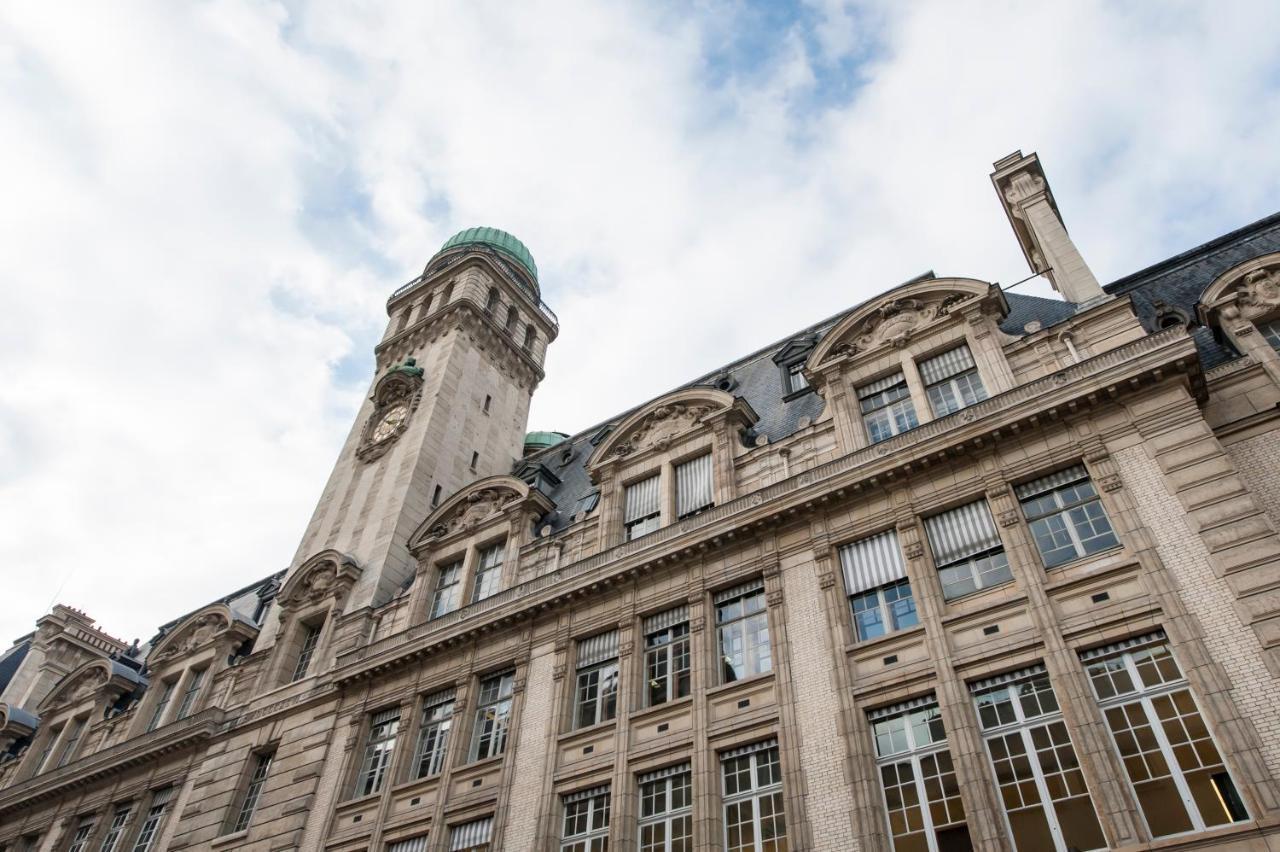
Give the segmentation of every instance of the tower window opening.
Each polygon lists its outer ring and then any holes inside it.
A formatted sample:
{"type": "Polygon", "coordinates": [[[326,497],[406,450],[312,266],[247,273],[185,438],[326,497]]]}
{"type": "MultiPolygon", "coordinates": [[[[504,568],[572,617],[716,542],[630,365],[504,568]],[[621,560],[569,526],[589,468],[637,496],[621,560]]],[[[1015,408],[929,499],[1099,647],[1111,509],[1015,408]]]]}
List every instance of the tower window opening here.
{"type": "Polygon", "coordinates": [[[506,321],[506,329],[509,331],[514,331],[518,323],[519,315],[515,306],[509,306],[506,321]]]}
{"type": "Polygon", "coordinates": [[[434,507],[439,505],[442,491],[442,486],[438,484],[434,488],[431,505],[434,507]]]}
{"type": "Polygon", "coordinates": [[[526,325],[523,347],[526,351],[531,350],[536,338],[536,332],[533,324],[526,325]]]}
{"type": "Polygon", "coordinates": [[[486,311],[492,314],[495,312],[498,302],[498,292],[496,288],[491,288],[488,292],[486,303],[486,311]]]}
{"type": "Polygon", "coordinates": [[[490,412],[491,402],[492,400],[491,395],[486,395],[484,400],[483,407],[483,412],[487,414],[490,412]]]}
{"type": "Polygon", "coordinates": [[[445,288],[441,302],[442,307],[451,301],[454,289],[454,285],[451,281],[445,288]]]}
{"type": "Polygon", "coordinates": [[[478,464],[478,452],[473,451],[471,458],[470,465],[470,470],[475,471],[478,464]]]}

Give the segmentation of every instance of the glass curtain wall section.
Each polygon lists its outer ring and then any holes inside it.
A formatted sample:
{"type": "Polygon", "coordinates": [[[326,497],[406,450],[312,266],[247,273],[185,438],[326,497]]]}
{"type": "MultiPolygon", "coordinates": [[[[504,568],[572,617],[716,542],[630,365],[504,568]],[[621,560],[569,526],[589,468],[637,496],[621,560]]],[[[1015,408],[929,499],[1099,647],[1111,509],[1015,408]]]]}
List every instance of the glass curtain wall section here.
{"type": "Polygon", "coordinates": [[[388,709],[373,715],[371,719],[363,757],[357,777],[355,795],[360,796],[370,795],[382,789],[395,750],[400,720],[400,711],[398,707],[388,709]]]}
{"type": "Polygon", "coordinates": [[[948,747],[941,714],[935,698],[931,696],[868,712],[893,852],[966,852],[972,848],[954,765],[948,747]]]}
{"type": "Polygon", "coordinates": [[[473,584],[472,602],[480,601],[494,594],[500,590],[503,559],[505,548],[505,542],[487,547],[480,552],[473,584]]]}
{"type": "Polygon", "coordinates": [[[714,505],[712,473],[712,457],[709,452],[698,457],[675,466],[677,517],[683,518],[695,515],[714,505]]]}
{"type": "Polygon", "coordinates": [[[619,669],[618,664],[618,631],[609,631],[577,642],[577,650],[573,728],[582,728],[612,719],[616,716],[619,669]]]}
{"type": "Polygon", "coordinates": [[[563,828],[560,848],[561,852],[606,852],[609,848],[610,800],[610,788],[606,785],[562,796],[563,828]]]}
{"type": "Polygon", "coordinates": [[[851,610],[856,639],[863,641],[919,624],[910,584],[905,575],[905,567],[896,531],[891,529],[842,546],[838,551],[851,610]]]}
{"type": "Polygon", "coordinates": [[[455,691],[451,688],[428,695],[424,700],[414,759],[414,778],[422,778],[438,774],[443,770],[447,757],[450,734],[455,704],[455,691]]]}
{"type": "Polygon", "coordinates": [[[472,762],[503,754],[505,747],[512,708],[512,698],[514,682],[514,671],[489,677],[481,681],[479,691],[470,748],[469,760],[472,762]]]}
{"type": "Polygon", "coordinates": [[[785,852],[789,849],[778,747],[775,739],[721,753],[721,770],[723,787],[724,843],[728,852],[785,852]]]}
{"type": "Polygon", "coordinates": [[[1045,568],[1052,568],[1078,558],[1118,546],[1119,542],[1084,465],[1077,465],[1014,487],[1045,568]]]}
{"type": "Polygon", "coordinates": [[[645,637],[645,652],[646,706],[654,706],[689,695],[691,687],[690,672],[690,645],[687,607],[682,606],[646,618],[643,625],[645,637]]]}
{"type": "Polygon", "coordinates": [[[1081,654],[1087,674],[1138,803],[1153,836],[1159,837],[1201,830],[1246,820],[1250,817],[1233,779],[1177,663],[1160,632],[1081,654]]]}
{"type": "Polygon", "coordinates": [[[925,519],[924,524],[945,599],[951,600],[1012,580],[1012,575],[1000,536],[985,498],[925,519]]]}
{"type": "Polygon", "coordinates": [[[988,395],[983,384],[972,355],[967,345],[963,344],[950,350],[919,362],[918,367],[934,417],[942,417],[986,399],[988,395]]]}
{"type": "Polygon", "coordinates": [[[692,799],[691,766],[688,762],[640,775],[638,779],[640,799],[639,822],[641,852],[692,852],[692,799]]]}
{"type": "Polygon", "coordinates": [[[624,538],[628,541],[657,530],[660,525],[660,475],[656,474],[643,480],[626,486],[624,492],[624,538]]]}
{"type": "Polygon", "coordinates": [[[857,388],[860,409],[870,442],[874,444],[916,427],[918,422],[905,375],[900,371],[857,388]]]}
{"type": "Polygon", "coordinates": [[[463,560],[459,559],[439,568],[436,578],[436,585],[433,595],[429,618],[434,619],[458,608],[460,597],[460,584],[463,565],[463,560]]]}
{"type": "Polygon", "coordinates": [[[1069,852],[1106,848],[1106,842],[1074,748],[1043,665],[973,683],[970,687],[1015,848],[1029,852],[1042,849],[1069,852]]]}
{"type": "Polygon", "coordinates": [[[717,640],[721,661],[721,682],[726,683],[770,671],[772,666],[769,631],[764,588],[762,580],[756,580],[719,592],[714,597],[717,626],[717,640]]]}

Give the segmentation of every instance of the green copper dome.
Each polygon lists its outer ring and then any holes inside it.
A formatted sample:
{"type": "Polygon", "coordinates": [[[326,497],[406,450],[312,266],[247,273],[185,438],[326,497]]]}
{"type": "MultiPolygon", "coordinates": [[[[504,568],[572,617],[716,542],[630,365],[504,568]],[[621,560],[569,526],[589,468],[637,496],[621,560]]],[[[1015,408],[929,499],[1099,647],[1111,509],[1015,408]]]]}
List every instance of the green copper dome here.
{"type": "Polygon", "coordinates": [[[521,241],[507,232],[492,227],[473,227],[460,232],[446,241],[437,254],[466,245],[483,244],[501,252],[517,262],[537,281],[537,268],[531,253],[521,241]]]}
{"type": "Polygon", "coordinates": [[[566,440],[568,436],[564,433],[549,431],[533,431],[526,434],[524,445],[526,454],[539,451],[556,445],[566,440]]]}

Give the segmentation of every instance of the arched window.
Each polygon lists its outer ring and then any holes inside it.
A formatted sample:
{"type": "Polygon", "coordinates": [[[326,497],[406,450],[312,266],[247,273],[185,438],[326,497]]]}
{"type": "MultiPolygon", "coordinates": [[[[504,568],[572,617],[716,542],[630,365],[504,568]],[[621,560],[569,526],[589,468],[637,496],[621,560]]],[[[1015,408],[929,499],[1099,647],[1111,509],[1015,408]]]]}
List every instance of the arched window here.
{"type": "Polygon", "coordinates": [[[419,320],[427,316],[430,312],[434,294],[428,294],[427,296],[421,304],[418,315],[419,320]]]}
{"type": "Polygon", "coordinates": [[[486,305],[486,311],[492,314],[495,312],[498,302],[498,292],[496,288],[490,288],[487,298],[486,305]]]}
{"type": "Polygon", "coordinates": [[[536,330],[532,323],[531,323],[526,326],[523,344],[523,348],[527,351],[531,350],[536,339],[536,330]]]}
{"type": "Polygon", "coordinates": [[[454,284],[450,283],[445,289],[443,295],[441,303],[442,307],[448,304],[452,298],[454,288],[454,284]]]}
{"type": "Polygon", "coordinates": [[[514,305],[509,307],[507,315],[506,326],[508,331],[513,331],[516,327],[519,317],[517,310],[514,305]]]}

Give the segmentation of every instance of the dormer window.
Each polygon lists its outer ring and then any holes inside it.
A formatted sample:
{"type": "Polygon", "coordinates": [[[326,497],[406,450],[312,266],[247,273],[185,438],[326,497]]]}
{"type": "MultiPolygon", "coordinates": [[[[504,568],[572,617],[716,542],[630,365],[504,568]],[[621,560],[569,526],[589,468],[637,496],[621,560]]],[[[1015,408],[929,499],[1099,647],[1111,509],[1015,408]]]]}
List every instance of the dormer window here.
{"type": "Polygon", "coordinates": [[[443,566],[439,569],[429,617],[433,619],[443,615],[457,608],[459,601],[460,584],[463,565],[463,560],[459,559],[451,563],[443,566]]]}
{"type": "Polygon", "coordinates": [[[58,768],[73,760],[86,725],[86,718],[76,718],[67,723],[64,742],[60,756],[57,763],[58,768]]]}
{"type": "Polygon", "coordinates": [[[206,669],[195,669],[190,673],[188,683],[176,715],[176,719],[186,718],[192,711],[201,690],[207,671],[206,669]]]}
{"type": "Polygon", "coordinates": [[[1280,352],[1280,317],[1266,322],[1259,323],[1258,328],[1265,340],[1276,350],[1280,352]]]}
{"type": "Polygon", "coordinates": [[[657,530],[660,525],[660,475],[656,474],[625,487],[624,518],[625,540],[629,541],[657,530]]]}
{"type": "Polygon", "coordinates": [[[931,408],[935,417],[942,417],[986,399],[988,395],[978,372],[976,364],[967,345],[962,345],[922,361],[918,365],[921,378],[924,383],[931,408]]]}
{"type": "Polygon", "coordinates": [[[176,679],[161,683],[161,690],[160,695],[147,728],[148,733],[161,725],[167,707],[170,702],[173,693],[176,686],[176,679]]]}
{"type": "Polygon", "coordinates": [[[916,427],[918,422],[905,375],[901,370],[890,375],[857,388],[860,409],[871,443],[877,443],[916,427]]]}
{"type": "Polygon", "coordinates": [[[676,486],[677,518],[684,518],[697,514],[714,505],[712,477],[712,458],[710,452],[675,466],[676,486]]]}
{"type": "Polygon", "coordinates": [[[317,646],[323,627],[323,623],[318,624],[304,625],[304,633],[302,639],[302,644],[294,668],[291,681],[298,681],[307,675],[311,661],[317,646]]]}
{"type": "Polygon", "coordinates": [[[808,389],[809,385],[803,372],[804,362],[802,361],[788,365],[786,369],[787,386],[786,391],[788,394],[797,393],[803,390],[808,389]]]}
{"type": "Polygon", "coordinates": [[[493,595],[500,589],[505,541],[490,546],[481,551],[473,583],[471,602],[477,602],[493,595]]]}

